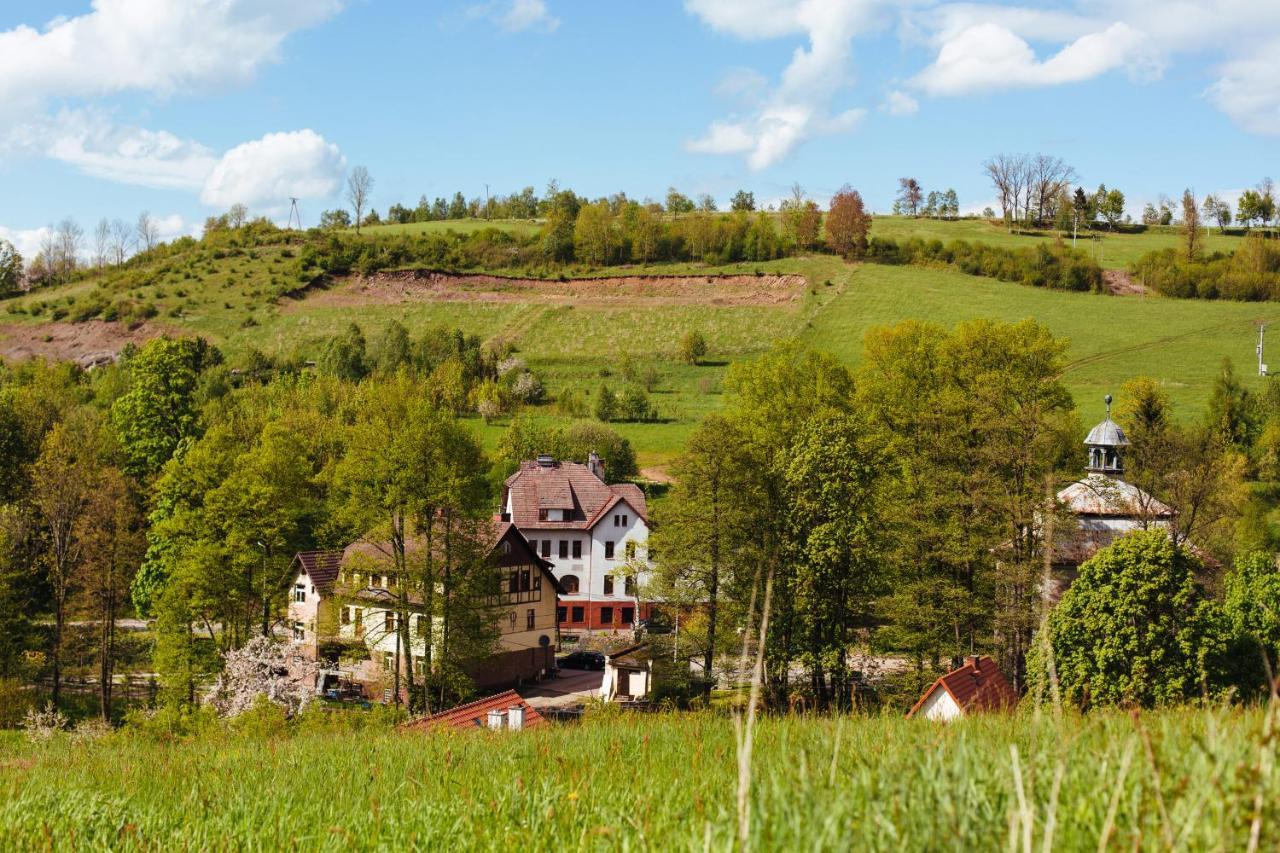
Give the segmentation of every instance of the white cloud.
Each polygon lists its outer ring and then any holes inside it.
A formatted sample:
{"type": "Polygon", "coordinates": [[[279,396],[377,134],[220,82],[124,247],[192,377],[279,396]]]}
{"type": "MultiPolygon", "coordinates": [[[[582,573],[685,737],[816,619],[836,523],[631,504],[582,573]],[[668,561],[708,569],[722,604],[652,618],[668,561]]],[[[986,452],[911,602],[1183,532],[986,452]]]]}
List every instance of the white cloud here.
{"type": "Polygon", "coordinates": [[[217,161],[215,153],[200,143],[182,139],[168,132],[115,125],[107,114],[97,110],[64,110],[52,118],[32,123],[17,129],[10,134],[10,146],[34,154],[39,154],[68,164],[92,176],[120,183],[164,189],[198,190],[217,161]]]}
{"type": "Polygon", "coordinates": [[[894,90],[887,95],[881,108],[894,116],[908,116],[916,114],[919,109],[919,103],[914,97],[900,90],[894,90]]]}
{"type": "Polygon", "coordinates": [[[1219,68],[1220,77],[1207,91],[1215,105],[1246,130],[1255,133],[1280,136],[1280,36],[1269,43],[1253,49],[1241,56],[1224,63],[1219,68]]]}
{"type": "Polygon", "coordinates": [[[73,17],[57,19],[42,30],[23,25],[0,33],[0,114],[36,110],[52,98],[88,98],[129,91],[166,94],[250,79],[260,64],[276,59],[281,42],[293,31],[322,22],[342,8],[339,0],[93,0],[91,12],[73,17]]]}
{"type": "MultiPolygon", "coordinates": [[[[835,98],[852,84],[852,38],[882,23],[880,0],[686,0],[686,9],[716,31],[749,40],[799,36],[807,37],[807,47],[797,48],[773,90],[759,91],[758,78],[751,90],[754,102],[744,114],[714,121],[702,137],[686,142],[686,149],[694,152],[745,155],[750,169],[761,170],[784,160],[802,141],[820,135],[849,132],[866,113],[860,109],[833,112],[835,98]]],[[[744,79],[741,70],[720,87],[739,95],[744,87],[733,84],[744,79]]]]}
{"type": "Polygon", "coordinates": [[[347,164],[338,147],[310,129],[291,132],[268,134],[261,139],[239,145],[224,154],[208,175],[200,195],[202,203],[216,207],[225,207],[238,203],[270,211],[288,207],[290,197],[307,198],[325,198],[331,196],[340,185],[347,164]]]}
{"type": "Polygon", "coordinates": [[[995,22],[974,24],[943,41],[934,63],[914,77],[914,85],[931,95],[958,95],[1009,88],[1027,88],[1081,82],[1115,69],[1145,63],[1146,37],[1123,22],[1114,23],[1100,31],[1082,35],[1045,60],[1039,60],[1029,43],[1012,30],[995,22]]]}
{"type": "Polygon", "coordinates": [[[473,6],[468,10],[469,16],[487,18],[508,32],[518,32],[535,29],[550,32],[558,28],[560,21],[551,14],[544,0],[507,0],[500,2],[495,1],[473,6]]]}
{"type": "Polygon", "coordinates": [[[29,261],[38,254],[40,246],[44,239],[53,232],[51,227],[44,227],[33,229],[13,229],[0,225],[0,238],[13,244],[25,261],[29,261]]]}

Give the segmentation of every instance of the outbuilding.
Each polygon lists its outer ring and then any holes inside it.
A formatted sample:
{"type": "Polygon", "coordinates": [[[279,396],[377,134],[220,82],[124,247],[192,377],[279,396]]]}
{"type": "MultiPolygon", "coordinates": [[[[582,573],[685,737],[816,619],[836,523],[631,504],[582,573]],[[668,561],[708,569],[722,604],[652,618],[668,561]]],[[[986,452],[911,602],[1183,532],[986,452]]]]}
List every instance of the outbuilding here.
{"type": "Polygon", "coordinates": [[[946,721],[983,712],[1012,710],[1018,704],[1018,695],[990,656],[972,656],[965,659],[964,665],[938,678],[908,713],[907,717],[921,717],[933,720],[946,721]]]}

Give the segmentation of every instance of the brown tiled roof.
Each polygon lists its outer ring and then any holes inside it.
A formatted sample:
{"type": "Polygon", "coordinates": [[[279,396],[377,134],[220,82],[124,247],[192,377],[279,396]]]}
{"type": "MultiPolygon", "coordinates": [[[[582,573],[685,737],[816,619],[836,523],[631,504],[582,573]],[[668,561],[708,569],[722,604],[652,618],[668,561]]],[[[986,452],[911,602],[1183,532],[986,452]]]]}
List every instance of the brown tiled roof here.
{"type": "Polygon", "coordinates": [[[1018,704],[1018,696],[990,656],[969,658],[963,666],[940,677],[920,698],[907,716],[914,716],[931,694],[940,689],[946,690],[963,713],[1010,710],[1018,704]]]}
{"type": "Polygon", "coordinates": [[[295,557],[295,563],[312,581],[321,594],[327,594],[330,590],[334,581],[337,577],[344,552],[340,550],[325,550],[300,552],[295,557]]]}
{"type": "Polygon", "coordinates": [[[520,468],[505,481],[506,491],[504,498],[509,497],[512,510],[512,520],[520,529],[590,529],[622,499],[642,518],[647,521],[647,507],[644,495],[638,486],[629,483],[609,485],[593,474],[587,465],[562,460],[544,466],[535,461],[521,462],[520,468]],[[540,518],[540,510],[563,509],[569,511],[569,521],[548,521],[540,518]]]}
{"type": "Polygon", "coordinates": [[[545,724],[545,719],[531,706],[512,689],[501,693],[476,700],[405,724],[404,729],[427,730],[446,728],[461,730],[482,729],[486,728],[488,715],[491,710],[505,710],[518,706],[524,709],[524,728],[534,728],[545,724]]]}

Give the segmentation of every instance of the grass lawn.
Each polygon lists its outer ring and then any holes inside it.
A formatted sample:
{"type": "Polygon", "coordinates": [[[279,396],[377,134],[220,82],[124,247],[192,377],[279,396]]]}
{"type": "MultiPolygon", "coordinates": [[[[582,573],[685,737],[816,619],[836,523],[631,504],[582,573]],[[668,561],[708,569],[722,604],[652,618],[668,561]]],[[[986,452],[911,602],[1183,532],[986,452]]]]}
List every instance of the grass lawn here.
{"type": "MultiPolygon", "coordinates": [[[[183,742],[157,741],[127,729],[96,741],[76,742],[64,734],[45,744],[29,744],[16,733],[0,733],[0,833],[8,849],[169,849],[726,850],[735,847],[737,772],[732,721],[720,713],[603,714],[580,725],[554,725],[521,733],[407,733],[375,727],[353,732],[331,720],[302,722],[290,733],[260,717],[183,742]]],[[[1258,776],[1261,711],[1186,709],[1130,716],[1116,711],[1055,720],[1052,714],[980,718],[944,725],[897,717],[765,717],[757,730],[749,804],[753,850],[992,850],[1032,842],[1035,849],[1245,849],[1259,797],[1260,850],[1280,847],[1280,775],[1258,776]]]]}
{"type": "MultiPolygon", "coordinates": [[[[967,219],[952,221],[886,216],[878,216],[873,220],[872,235],[900,240],[916,237],[928,240],[937,239],[945,242],[956,239],[1010,247],[1025,247],[1057,239],[1057,232],[1011,233],[1005,228],[980,219],[967,219]]],[[[1087,252],[1106,269],[1123,269],[1146,253],[1156,250],[1181,246],[1183,239],[1175,226],[1154,228],[1139,234],[1110,233],[1103,231],[1080,232],[1076,247],[1087,252]]],[[[1208,230],[1204,245],[1207,251],[1231,251],[1242,241],[1241,236],[1221,235],[1216,227],[1208,230]]],[[[1071,243],[1071,236],[1069,232],[1064,237],[1064,242],[1071,243]]]]}

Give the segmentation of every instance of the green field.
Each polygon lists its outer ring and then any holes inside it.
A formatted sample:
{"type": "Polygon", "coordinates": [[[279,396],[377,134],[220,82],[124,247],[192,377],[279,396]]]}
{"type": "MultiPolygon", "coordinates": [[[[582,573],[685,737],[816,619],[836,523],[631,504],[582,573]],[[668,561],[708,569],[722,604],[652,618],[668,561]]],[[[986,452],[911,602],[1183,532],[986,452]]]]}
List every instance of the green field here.
{"type": "MultiPolygon", "coordinates": [[[[1009,247],[1024,247],[1058,239],[1057,232],[1045,231],[1012,233],[1002,225],[979,219],[965,219],[954,221],[885,216],[874,219],[872,235],[900,240],[912,237],[948,241],[957,239],[1009,247]]],[[[1115,233],[1099,230],[1080,232],[1075,247],[1087,253],[1107,269],[1123,269],[1148,252],[1181,246],[1184,240],[1175,226],[1165,226],[1134,234],[1115,233]]],[[[1220,234],[1217,228],[1205,229],[1205,250],[1210,251],[1232,251],[1240,242],[1242,237],[1220,234]]],[[[1072,244],[1071,233],[1062,236],[1067,245],[1072,244]]]]}
{"type": "MultiPolygon", "coordinates": [[[[1262,387],[1253,367],[1257,322],[1280,323],[1280,304],[1172,300],[1153,296],[1107,296],[1043,290],[933,268],[846,264],[828,255],[717,267],[690,264],[592,269],[587,275],[799,273],[809,281],[791,303],[770,305],[699,303],[649,304],[643,295],[615,302],[596,300],[455,301],[412,299],[398,303],[336,305],[321,298],[271,298],[287,286],[294,252],[284,246],[222,252],[196,248],[189,257],[166,259],[130,272],[129,287],[100,288],[101,276],[9,301],[0,314],[0,351],[7,331],[39,341],[42,328],[54,319],[69,324],[81,304],[103,298],[154,307],[149,330],[201,333],[222,346],[234,364],[252,346],[273,355],[318,358],[325,340],[355,320],[371,340],[393,318],[415,333],[439,323],[487,338],[509,338],[552,393],[592,393],[603,383],[621,386],[620,363],[626,357],[640,370],[655,368],[659,377],[652,396],[663,422],[617,425],[636,445],[643,466],[663,465],[679,452],[691,428],[722,403],[720,391],[726,363],[757,354],[779,339],[798,338],[856,365],[866,330],[912,318],[950,325],[969,318],[1036,319],[1069,342],[1070,366],[1065,377],[1086,422],[1101,415],[1101,397],[1138,374],[1154,377],[1165,386],[1181,419],[1198,418],[1223,357],[1231,357],[1248,388],[1262,387]],[[695,368],[676,359],[679,339],[690,330],[703,332],[711,346],[707,363],[695,368]]],[[[1041,237],[1015,236],[978,219],[949,222],[886,217],[876,220],[873,233],[1029,245],[1041,237]]],[[[1108,261],[1176,242],[1175,233],[1150,233],[1104,237],[1108,261]]],[[[484,227],[483,221],[424,223],[406,228],[484,227]]],[[[500,422],[479,428],[491,444],[506,425],[500,422]]],[[[533,411],[534,417],[549,421],[561,418],[551,405],[533,411]]],[[[1224,246],[1240,238],[1221,237],[1224,246]]]]}
{"type": "MultiPolygon", "coordinates": [[[[292,733],[258,715],[185,742],[158,741],[128,728],[92,742],[61,735],[44,744],[26,743],[19,733],[0,733],[0,833],[6,849],[171,849],[730,850],[735,843],[737,771],[733,725],[722,713],[616,714],[519,733],[404,733],[371,724],[358,732],[307,715],[292,733]]],[[[1189,708],[1137,715],[1111,711],[1056,719],[1050,712],[981,718],[944,725],[895,717],[765,717],[757,732],[749,799],[752,850],[948,850],[1245,849],[1257,814],[1260,850],[1280,847],[1280,775],[1264,770],[1273,760],[1274,743],[1263,746],[1261,710],[1189,708]]]]}

